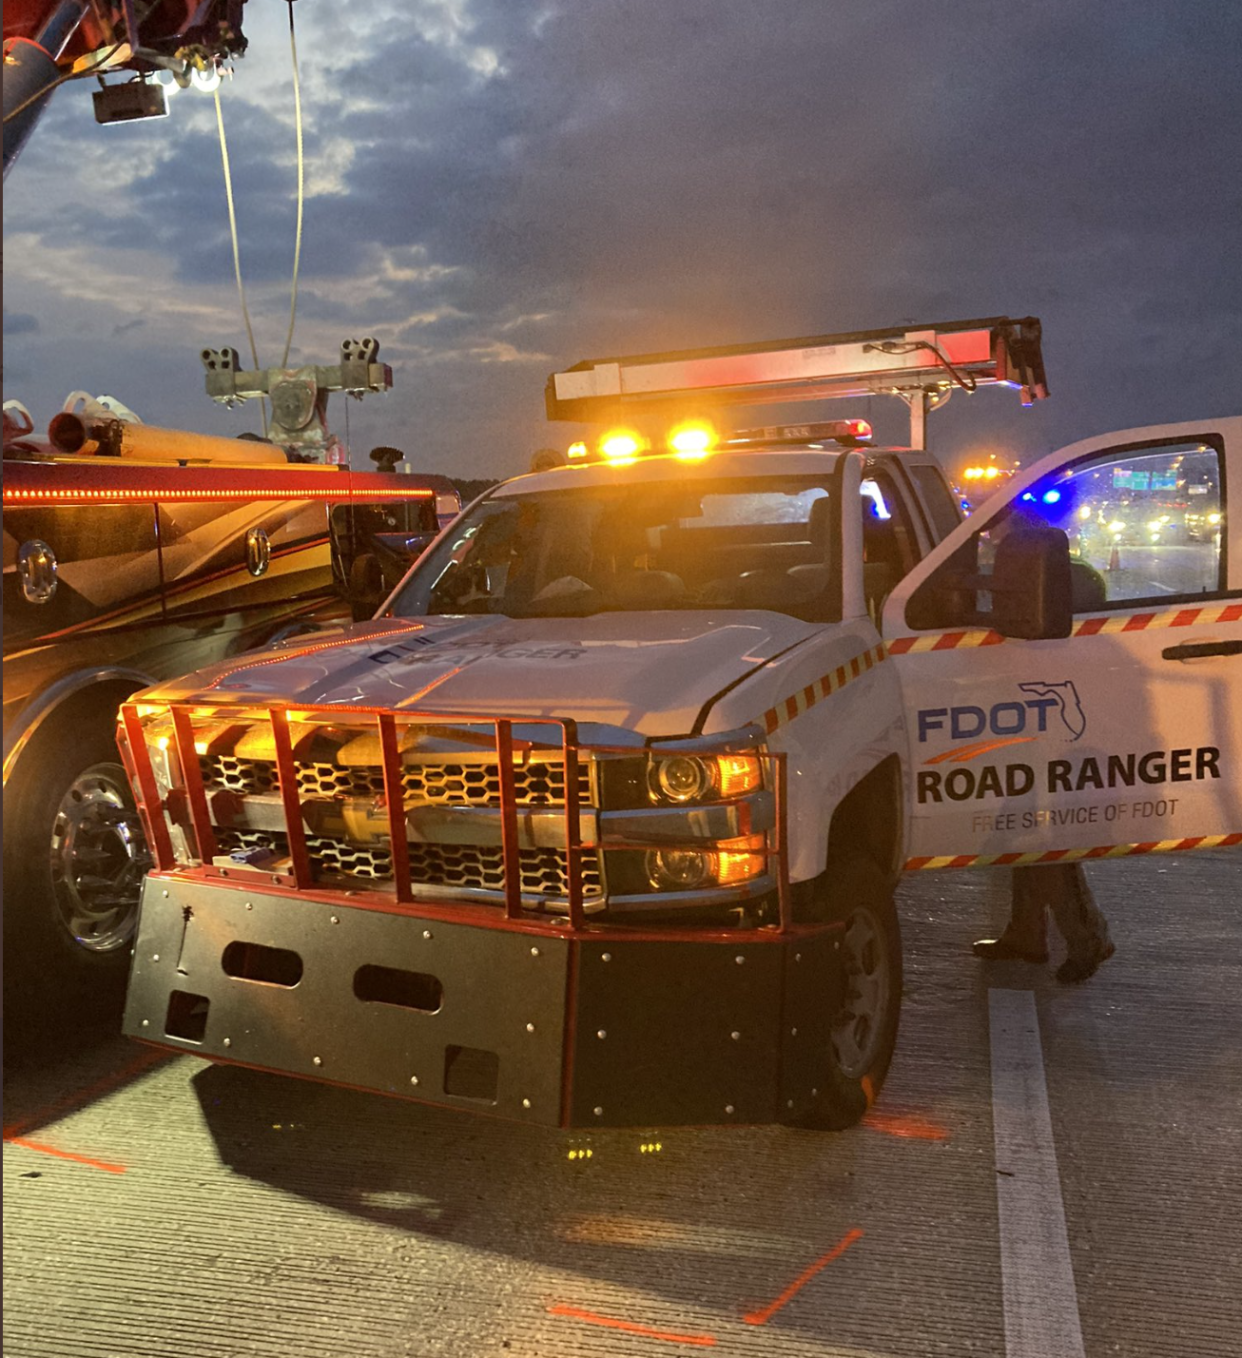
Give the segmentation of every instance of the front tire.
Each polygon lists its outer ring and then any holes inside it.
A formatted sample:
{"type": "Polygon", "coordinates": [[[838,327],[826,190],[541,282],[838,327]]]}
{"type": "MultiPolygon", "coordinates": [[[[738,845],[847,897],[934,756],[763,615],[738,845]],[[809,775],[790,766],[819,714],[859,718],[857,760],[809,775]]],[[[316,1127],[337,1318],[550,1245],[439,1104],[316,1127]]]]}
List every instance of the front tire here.
{"type": "Polygon", "coordinates": [[[140,887],[149,859],[109,719],[94,711],[87,719],[37,733],[5,790],[5,885],[4,924],[7,994],[27,997],[70,996],[111,998],[119,993],[127,969],[137,921],[140,887]]]}
{"type": "Polygon", "coordinates": [[[822,1130],[840,1130],[855,1125],[877,1099],[891,1064],[897,1037],[903,978],[900,931],[891,885],[882,870],[868,858],[855,855],[829,864],[810,913],[819,922],[840,924],[840,955],[843,973],[840,1002],[830,1020],[830,1038],[825,1051],[814,1104],[792,1121],[792,1125],[822,1130]]]}

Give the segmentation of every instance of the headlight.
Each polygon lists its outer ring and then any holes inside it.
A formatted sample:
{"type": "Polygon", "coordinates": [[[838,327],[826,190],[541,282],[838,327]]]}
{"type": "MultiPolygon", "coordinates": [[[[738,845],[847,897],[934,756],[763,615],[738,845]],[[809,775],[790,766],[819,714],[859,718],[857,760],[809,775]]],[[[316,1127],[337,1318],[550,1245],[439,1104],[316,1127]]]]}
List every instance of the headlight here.
{"type": "Polygon", "coordinates": [[[653,769],[655,786],[661,798],[678,804],[702,799],[713,792],[712,768],[709,760],[691,756],[675,756],[657,761],[653,769]]]}
{"type": "Polygon", "coordinates": [[[710,756],[676,755],[654,758],[649,770],[649,788],[653,801],[680,804],[706,800],[735,798],[760,788],[763,782],[761,760],[757,754],[740,753],[710,756]]]}
{"type": "Polygon", "coordinates": [[[671,849],[650,850],[647,856],[648,877],[654,887],[664,890],[693,890],[703,885],[711,879],[711,860],[715,856],[708,852],[671,849]]]}
{"type": "Polygon", "coordinates": [[[665,849],[649,850],[646,857],[647,876],[652,886],[658,890],[691,891],[707,886],[713,887],[735,885],[762,875],[767,866],[766,841],[764,835],[753,835],[734,840],[722,841],[705,850],[665,849]]]}

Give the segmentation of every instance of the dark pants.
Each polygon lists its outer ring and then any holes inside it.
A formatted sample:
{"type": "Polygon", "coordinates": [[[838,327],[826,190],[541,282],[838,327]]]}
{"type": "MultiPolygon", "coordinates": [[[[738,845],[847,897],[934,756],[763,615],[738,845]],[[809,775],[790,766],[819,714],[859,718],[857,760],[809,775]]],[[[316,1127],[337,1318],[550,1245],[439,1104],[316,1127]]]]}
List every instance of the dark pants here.
{"type": "Polygon", "coordinates": [[[1049,908],[1064,939],[1070,958],[1081,958],[1109,941],[1108,923],[1097,906],[1080,863],[1070,862],[1013,868],[1012,880],[1011,919],[1004,932],[1006,939],[1029,951],[1047,951],[1047,912],[1049,908]]]}

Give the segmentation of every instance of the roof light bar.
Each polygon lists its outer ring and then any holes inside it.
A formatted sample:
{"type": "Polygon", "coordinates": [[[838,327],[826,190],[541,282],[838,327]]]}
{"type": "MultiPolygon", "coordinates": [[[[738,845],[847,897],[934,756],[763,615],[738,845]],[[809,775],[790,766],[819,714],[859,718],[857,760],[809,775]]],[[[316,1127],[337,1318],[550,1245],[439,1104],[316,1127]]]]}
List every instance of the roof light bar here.
{"type": "Polygon", "coordinates": [[[826,335],[790,340],[584,361],[549,377],[546,390],[547,415],[552,420],[590,421],[616,418],[621,409],[682,399],[688,394],[718,404],[752,404],[923,392],[955,383],[971,391],[982,385],[1005,384],[1021,388],[1024,405],[1048,395],[1041,350],[1041,327],[1038,319],[999,317],[905,328],[826,335]]]}
{"type": "Polygon", "coordinates": [[[844,420],[764,427],[739,430],[729,443],[800,443],[831,441],[850,446],[869,441],[872,437],[872,427],[865,419],[844,420]]]}

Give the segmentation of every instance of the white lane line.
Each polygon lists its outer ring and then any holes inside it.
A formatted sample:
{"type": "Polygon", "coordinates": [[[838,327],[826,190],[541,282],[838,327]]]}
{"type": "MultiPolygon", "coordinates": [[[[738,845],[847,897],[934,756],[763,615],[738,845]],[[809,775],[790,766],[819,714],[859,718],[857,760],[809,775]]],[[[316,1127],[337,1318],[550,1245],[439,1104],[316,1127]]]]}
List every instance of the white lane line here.
{"type": "Polygon", "coordinates": [[[1006,1358],[1085,1358],[1047,1095],[1036,1006],[1031,990],[989,989],[992,1091],[1006,1358]]]}

